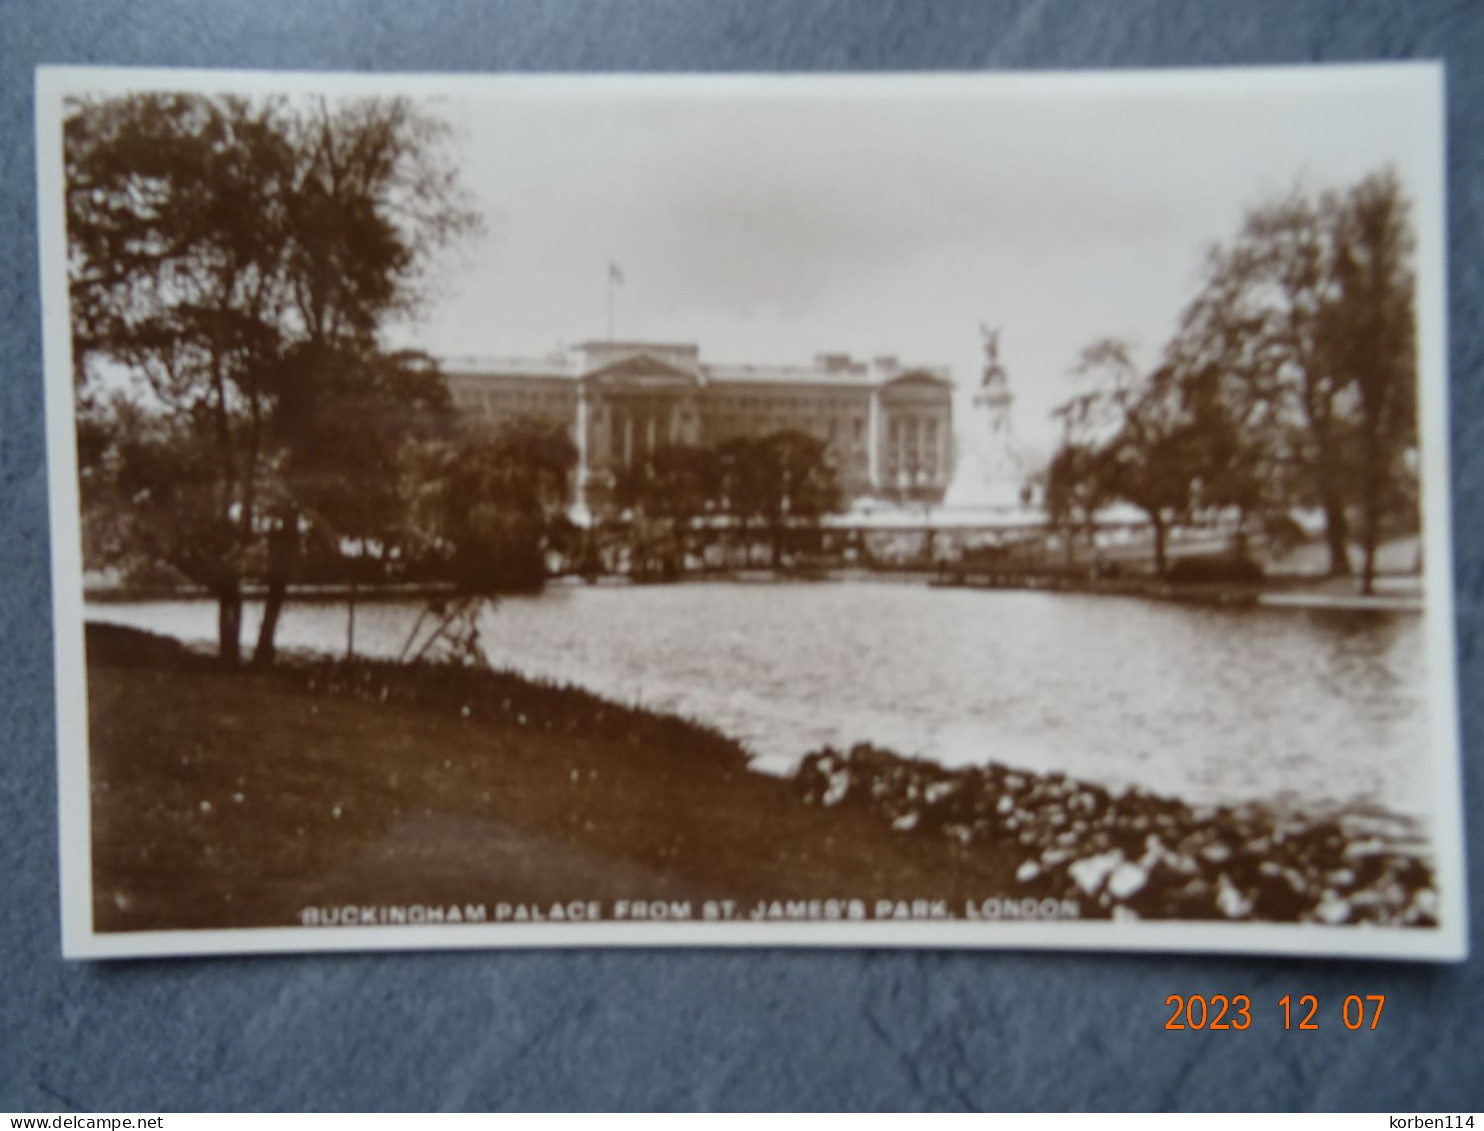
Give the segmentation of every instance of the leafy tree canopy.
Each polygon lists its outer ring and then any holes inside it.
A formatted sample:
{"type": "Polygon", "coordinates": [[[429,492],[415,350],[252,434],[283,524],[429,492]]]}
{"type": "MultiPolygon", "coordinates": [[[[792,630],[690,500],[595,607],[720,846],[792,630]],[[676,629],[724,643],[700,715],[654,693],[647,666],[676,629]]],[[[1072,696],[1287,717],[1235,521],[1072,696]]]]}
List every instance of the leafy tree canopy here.
{"type": "Polygon", "coordinates": [[[420,434],[406,423],[444,408],[443,386],[430,362],[387,350],[383,333],[392,320],[412,314],[427,295],[437,249],[479,228],[445,152],[446,126],[408,99],[297,100],[161,93],[73,100],[66,109],[64,139],[74,366],[79,392],[85,511],[122,507],[131,512],[87,544],[95,551],[155,559],[208,587],[218,599],[222,655],[237,659],[243,584],[265,582],[270,596],[258,656],[270,659],[275,621],[303,536],[372,538],[397,525],[400,450],[420,434]]]}

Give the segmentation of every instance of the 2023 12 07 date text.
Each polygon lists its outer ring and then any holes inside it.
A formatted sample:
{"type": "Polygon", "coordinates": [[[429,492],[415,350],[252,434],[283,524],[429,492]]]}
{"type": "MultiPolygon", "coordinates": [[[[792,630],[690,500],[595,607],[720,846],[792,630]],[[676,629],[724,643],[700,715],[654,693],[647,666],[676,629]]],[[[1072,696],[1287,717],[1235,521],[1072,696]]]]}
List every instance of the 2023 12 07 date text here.
{"type": "MultiPolygon", "coordinates": [[[[1164,1026],[1168,1030],[1246,1030],[1253,1024],[1251,996],[1244,994],[1182,995],[1172,993],[1164,1001],[1172,1011],[1164,1026]]],[[[1384,994],[1350,994],[1345,997],[1339,1011],[1339,1020],[1347,1030],[1376,1030],[1379,1026],[1386,999],[1384,994]]],[[[1285,994],[1276,1004],[1285,1030],[1318,1031],[1325,1012],[1317,996],[1285,994]]]]}

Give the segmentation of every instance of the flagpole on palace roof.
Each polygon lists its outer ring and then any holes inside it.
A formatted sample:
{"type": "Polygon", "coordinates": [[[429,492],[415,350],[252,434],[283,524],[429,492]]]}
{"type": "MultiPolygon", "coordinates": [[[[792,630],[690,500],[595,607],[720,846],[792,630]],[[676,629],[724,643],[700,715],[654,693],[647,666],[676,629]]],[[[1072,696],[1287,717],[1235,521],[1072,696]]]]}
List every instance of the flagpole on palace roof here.
{"type": "Polygon", "coordinates": [[[607,339],[610,343],[614,341],[614,321],[615,287],[624,283],[623,270],[615,263],[610,261],[608,266],[607,309],[607,339]]]}

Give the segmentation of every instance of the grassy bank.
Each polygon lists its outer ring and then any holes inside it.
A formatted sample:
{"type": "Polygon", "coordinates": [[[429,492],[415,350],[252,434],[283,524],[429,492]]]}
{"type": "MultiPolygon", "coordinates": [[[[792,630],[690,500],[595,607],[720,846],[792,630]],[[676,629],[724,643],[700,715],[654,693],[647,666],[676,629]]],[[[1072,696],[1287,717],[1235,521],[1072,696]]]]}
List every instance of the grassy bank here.
{"type": "Polygon", "coordinates": [[[1392,852],[1355,855],[1355,839],[1336,825],[1277,834],[1263,814],[1199,813],[1175,801],[1002,770],[951,771],[877,751],[816,754],[791,781],[751,773],[737,743],[696,723],[617,705],[582,691],[471,669],[297,658],[268,671],[227,671],[169,641],[121,629],[89,626],[89,659],[95,926],[103,931],[293,925],[307,908],[359,905],[735,900],[741,914],[760,903],[791,900],[938,901],[954,916],[987,900],[1050,900],[1073,905],[1081,917],[1144,916],[1426,923],[1431,876],[1423,862],[1392,852]],[[1300,891],[1292,841],[1312,848],[1300,891]],[[1278,898],[1263,863],[1277,859],[1288,895],[1278,898]],[[1341,887],[1345,914],[1325,893],[1341,887]]]}
{"type": "Polygon", "coordinates": [[[228,672],[162,641],[143,649],[122,630],[89,632],[95,926],[102,931],[291,925],[305,907],[371,902],[437,904],[588,900],[735,899],[739,904],[786,899],[980,899],[1015,890],[1004,860],[942,842],[903,843],[867,813],[818,811],[800,802],[788,782],[748,772],[741,747],[706,728],[500,673],[298,660],[268,672],[228,672]]]}

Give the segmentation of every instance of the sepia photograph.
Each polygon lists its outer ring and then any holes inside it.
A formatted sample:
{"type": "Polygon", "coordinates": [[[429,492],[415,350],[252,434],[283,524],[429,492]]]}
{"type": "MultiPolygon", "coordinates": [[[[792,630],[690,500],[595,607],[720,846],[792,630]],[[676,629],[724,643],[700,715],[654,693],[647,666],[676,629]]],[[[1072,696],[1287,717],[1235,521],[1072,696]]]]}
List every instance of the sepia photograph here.
{"type": "Polygon", "coordinates": [[[790,945],[1169,950],[1461,960],[1467,949],[1449,529],[1441,67],[1386,65],[1022,75],[418,76],[41,68],[37,135],[57,677],[63,948],[68,957],[444,947],[790,945]]]}

